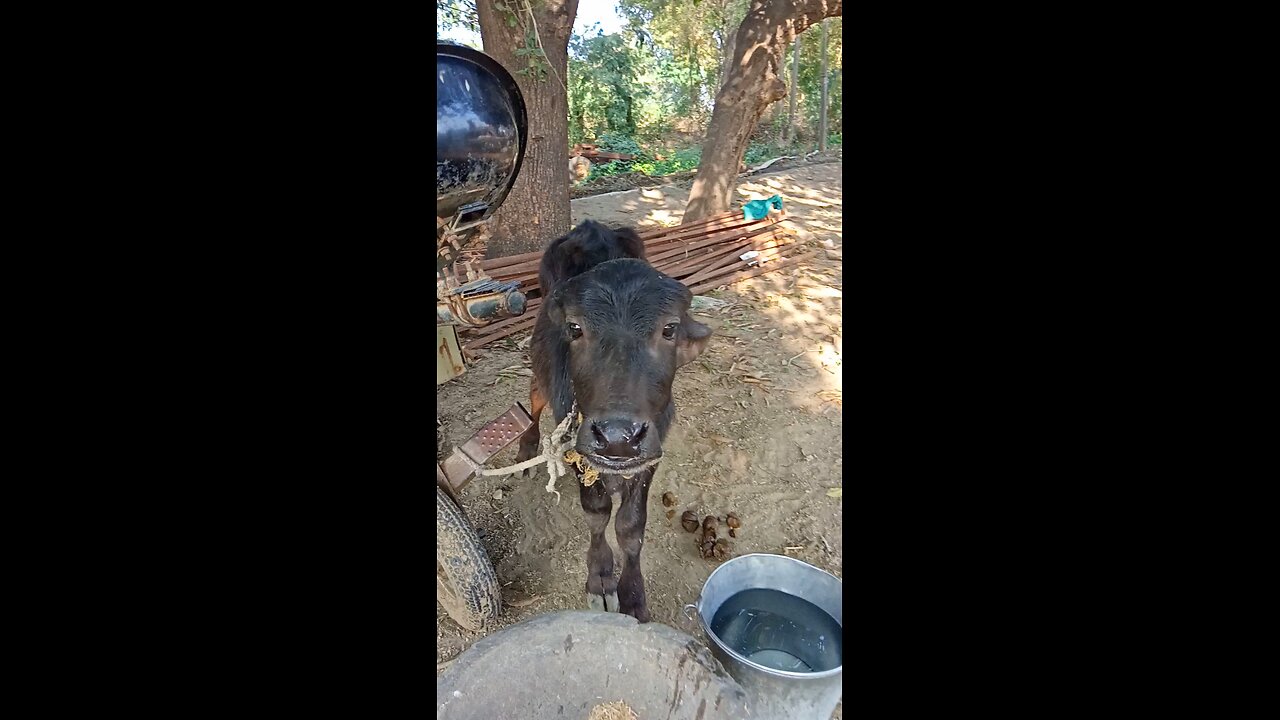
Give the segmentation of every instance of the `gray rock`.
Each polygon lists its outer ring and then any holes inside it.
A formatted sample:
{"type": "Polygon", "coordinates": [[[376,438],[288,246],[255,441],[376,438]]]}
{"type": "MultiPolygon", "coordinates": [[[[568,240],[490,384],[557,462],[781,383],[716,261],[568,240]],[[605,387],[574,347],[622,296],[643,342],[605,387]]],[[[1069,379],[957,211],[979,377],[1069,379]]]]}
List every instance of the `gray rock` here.
{"type": "Polygon", "coordinates": [[[632,617],[620,614],[583,611],[566,611],[544,614],[494,633],[463,652],[437,680],[437,719],[455,720],[509,718],[586,719],[595,705],[622,700],[644,720],[739,720],[756,717],[747,709],[748,697],[703,644],[686,634],[659,623],[640,624],[632,617]]]}

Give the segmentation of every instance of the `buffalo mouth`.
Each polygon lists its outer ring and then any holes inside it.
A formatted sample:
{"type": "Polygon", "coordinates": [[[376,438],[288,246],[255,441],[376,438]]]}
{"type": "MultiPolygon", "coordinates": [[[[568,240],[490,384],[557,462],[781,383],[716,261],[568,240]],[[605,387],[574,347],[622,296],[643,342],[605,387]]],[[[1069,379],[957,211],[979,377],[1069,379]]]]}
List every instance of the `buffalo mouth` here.
{"type": "Polygon", "coordinates": [[[593,454],[594,453],[584,455],[589,464],[604,472],[617,473],[624,473],[630,471],[637,471],[651,464],[659,459],[661,455],[653,457],[635,457],[623,458],[593,454]]]}

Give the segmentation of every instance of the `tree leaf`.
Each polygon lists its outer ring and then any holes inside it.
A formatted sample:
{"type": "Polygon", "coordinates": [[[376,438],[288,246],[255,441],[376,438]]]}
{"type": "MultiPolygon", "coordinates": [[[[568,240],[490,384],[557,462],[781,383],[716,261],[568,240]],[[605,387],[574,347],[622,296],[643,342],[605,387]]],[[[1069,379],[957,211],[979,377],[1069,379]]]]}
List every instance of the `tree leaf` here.
{"type": "Polygon", "coordinates": [[[826,493],[827,497],[838,498],[842,498],[842,488],[830,488],[826,493]]]}

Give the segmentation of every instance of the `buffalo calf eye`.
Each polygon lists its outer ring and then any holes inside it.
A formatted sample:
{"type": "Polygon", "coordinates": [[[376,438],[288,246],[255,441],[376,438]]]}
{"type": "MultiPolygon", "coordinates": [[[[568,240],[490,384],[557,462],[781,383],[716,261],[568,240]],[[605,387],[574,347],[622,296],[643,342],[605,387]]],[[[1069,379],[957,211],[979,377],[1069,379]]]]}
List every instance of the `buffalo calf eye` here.
{"type": "Polygon", "coordinates": [[[579,338],[582,334],[582,329],[580,325],[576,323],[568,323],[568,329],[569,333],[573,339],[579,338]]]}
{"type": "Polygon", "coordinates": [[[669,323],[663,327],[663,336],[667,339],[673,339],[679,324],[677,323],[669,323]]]}

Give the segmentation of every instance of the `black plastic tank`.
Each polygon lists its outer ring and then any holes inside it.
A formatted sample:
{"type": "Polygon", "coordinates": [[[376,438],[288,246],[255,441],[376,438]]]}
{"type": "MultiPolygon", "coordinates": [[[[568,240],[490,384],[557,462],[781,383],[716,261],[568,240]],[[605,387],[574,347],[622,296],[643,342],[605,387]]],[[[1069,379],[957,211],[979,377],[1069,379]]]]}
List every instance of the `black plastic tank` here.
{"type": "Polygon", "coordinates": [[[455,219],[460,226],[488,218],[505,199],[519,172],[527,140],[527,117],[523,98],[512,76],[491,57],[465,46],[438,42],[436,61],[437,107],[436,174],[438,217],[455,219]]]}

